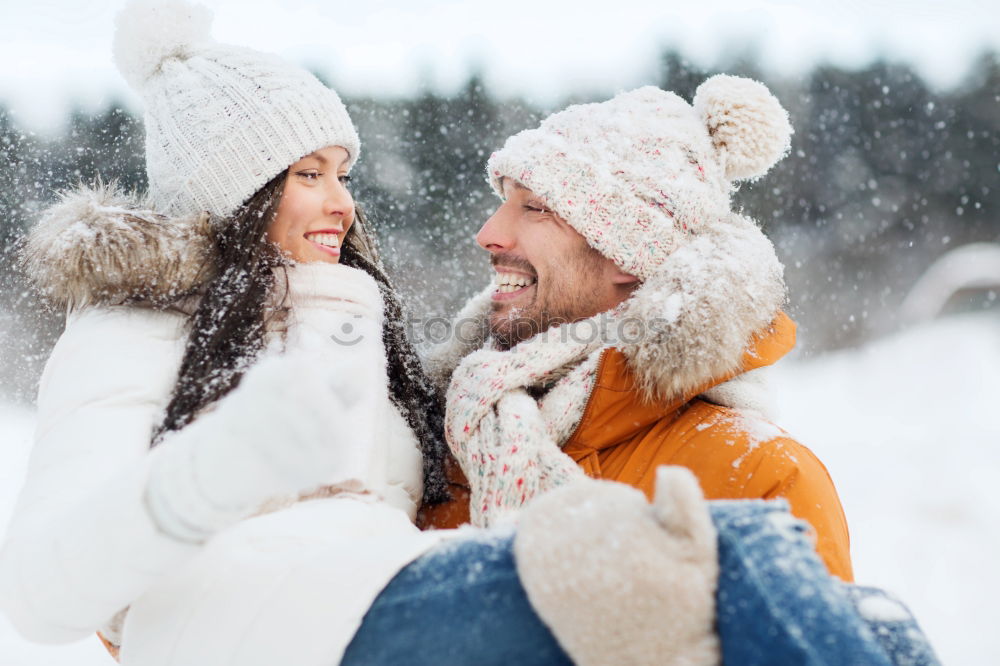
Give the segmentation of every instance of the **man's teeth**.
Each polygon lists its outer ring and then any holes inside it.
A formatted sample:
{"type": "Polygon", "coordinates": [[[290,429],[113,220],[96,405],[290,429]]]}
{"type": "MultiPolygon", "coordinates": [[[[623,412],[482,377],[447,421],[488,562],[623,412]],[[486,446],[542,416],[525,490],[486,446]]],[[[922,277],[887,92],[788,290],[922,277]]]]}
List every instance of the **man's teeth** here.
{"type": "Polygon", "coordinates": [[[497,293],[511,293],[527,286],[535,283],[535,278],[519,274],[509,273],[497,273],[495,278],[496,290],[497,293]]]}
{"type": "Polygon", "coordinates": [[[307,234],[306,238],[311,241],[322,245],[335,248],[339,247],[339,239],[337,234],[321,233],[317,233],[313,234],[307,234]]]}

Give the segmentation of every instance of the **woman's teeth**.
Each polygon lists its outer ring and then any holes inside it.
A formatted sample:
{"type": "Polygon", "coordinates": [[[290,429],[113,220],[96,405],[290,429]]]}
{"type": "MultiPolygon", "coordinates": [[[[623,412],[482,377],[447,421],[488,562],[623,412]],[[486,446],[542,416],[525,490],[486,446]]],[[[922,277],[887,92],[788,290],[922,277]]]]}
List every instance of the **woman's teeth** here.
{"type": "Polygon", "coordinates": [[[305,235],[306,239],[319,244],[334,248],[339,248],[339,238],[337,234],[323,233],[314,233],[305,235]]]}
{"type": "Polygon", "coordinates": [[[508,273],[497,273],[495,279],[496,293],[511,293],[535,283],[535,278],[520,274],[508,273]]]}

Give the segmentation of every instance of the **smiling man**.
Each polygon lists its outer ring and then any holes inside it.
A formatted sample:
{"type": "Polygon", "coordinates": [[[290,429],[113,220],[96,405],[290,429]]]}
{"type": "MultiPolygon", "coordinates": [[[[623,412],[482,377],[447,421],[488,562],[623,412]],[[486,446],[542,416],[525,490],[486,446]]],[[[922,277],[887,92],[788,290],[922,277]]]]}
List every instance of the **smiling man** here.
{"type": "Polygon", "coordinates": [[[794,514],[813,525],[818,552],[830,571],[844,580],[852,579],[847,526],[836,491],[824,465],[806,448],[769,421],[762,372],[794,346],[795,326],[782,310],[786,298],[781,266],[771,244],[751,219],[730,209],[734,183],[763,176],[788,150],[791,131],[786,112],[763,85],[746,79],[718,76],[703,83],[692,105],[655,87],[635,90],[603,103],[572,106],[508,140],[488,163],[489,180],[503,202],[481,229],[476,240],[490,254],[496,280],[459,313],[452,340],[435,351],[428,365],[447,393],[446,435],[457,464],[451,471],[453,502],[425,510],[425,526],[491,525],[543,493],[582,474],[627,483],[652,496],[658,465],[681,465],[693,471],[708,499],[787,499],[794,514]]]}
{"type": "Polygon", "coordinates": [[[484,225],[477,236],[478,244],[491,253],[491,261],[496,273],[496,289],[492,294],[490,328],[498,349],[507,349],[556,325],[575,321],[613,308],[630,294],[638,280],[620,269],[609,259],[587,244],[586,240],[542,201],[538,196],[516,181],[501,177],[500,185],[505,201],[484,225]]]}

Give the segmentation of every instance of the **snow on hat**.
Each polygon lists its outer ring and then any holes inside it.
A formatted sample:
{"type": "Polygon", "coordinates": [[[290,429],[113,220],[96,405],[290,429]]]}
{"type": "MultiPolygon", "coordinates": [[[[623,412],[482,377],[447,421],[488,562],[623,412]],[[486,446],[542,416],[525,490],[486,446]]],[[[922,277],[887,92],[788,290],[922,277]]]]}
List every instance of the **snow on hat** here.
{"type": "Polygon", "coordinates": [[[131,3],[117,16],[113,58],[126,81],[142,96],[145,105],[146,161],[150,196],[160,212],[172,215],[186,215],[205,211],[223,217],[231,214],[267,182],[308,153],[331,145],[342,146],[349,154],[349,167],[358,159],[361,141],[339,96],[306,71],[269,54],[214,42],[210,36],[212,15],[207,8],[178,0],[140,0],[131,3]]]}
{"type": "Polygon", "coordinates": [[[666,258],[690,236],[728,219],[734,181],[760,177],[788,152],[792,131],[786,111],[763,84],[746,78],[718,75],[707,80],[697,89],[692,106],[675,94],[649,86],[621,94],[606,102],[571,106],[546,118],[538,128],[526,130],[509,138],[502,149],[491,155],[487,168],[490,185],[503,198],[502,180],[508,177],[530,189],[586,239],[588,243],[624,271],[643,280],[655,274],[666,258]]]}

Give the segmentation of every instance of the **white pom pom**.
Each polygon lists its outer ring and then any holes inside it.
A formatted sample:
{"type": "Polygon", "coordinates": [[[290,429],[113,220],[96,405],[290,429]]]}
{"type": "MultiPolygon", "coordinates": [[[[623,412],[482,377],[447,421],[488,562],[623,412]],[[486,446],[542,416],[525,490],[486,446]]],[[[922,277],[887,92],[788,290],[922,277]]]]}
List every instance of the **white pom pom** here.
{"type": "Polygon", "coordinates": [[[172,57],[184,57],[191,46],[211,40],[210,33],[212,14],[206,7],[178,0],[137,0],[126,6],[116,17],[116,30],[113,47],[113,57],[122,75],[133,88],[141,88],[146,81],[157,72],[165,59],[172,57]]]}
{"type": "Polygon", "coordinates": [[[731,181],[755,178],[763,175],[789,151],[792,131],[787,112],[764,85],[751,79],[718,74],[703,82],[696,91],[693,106],[707,127],[724,166],[726,178],[731,181]]]}

